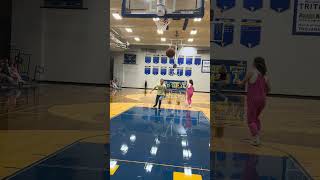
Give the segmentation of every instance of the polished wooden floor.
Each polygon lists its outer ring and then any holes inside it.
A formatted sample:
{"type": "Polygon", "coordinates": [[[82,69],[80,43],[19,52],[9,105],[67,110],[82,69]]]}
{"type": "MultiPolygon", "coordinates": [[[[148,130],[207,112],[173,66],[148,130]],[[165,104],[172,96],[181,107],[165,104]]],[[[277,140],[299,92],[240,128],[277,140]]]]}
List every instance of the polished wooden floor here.
{"type": "Polygon", "coordinates": [[[102,87],[92,87],[65,85],[41,85],[37,88],[18,90],[1,90],[0,109],[0,179],[5,177],[45,157],[70,144],[85,138],[101,135],[105,137],[103,141],[107,141],[109,124],[107,120],[108,115],[106,109],[108,109],[107,89],[102,87]]]}
{"type": "MultiPolygon", "coordinates": [[[[268,98],[268,104],[262,116],[263,125],[262,146],[258,147],[251,146],[248,141],[250,137],[246,123],[245,96],[230,95],[230,99],[234,97],[240,99],[235,102],[221,102],[213,101],[209,104],[210,94],[206,93],[196,93],[193,98],[193,108],[187,108],[182,97],[165,98],[163,105],[164,108],[185,109],[202,111],[210,118],[211,124],[211,150],[216,151],[246,153],[260,155],[283,156],[289,156],[295,158],[312,177],[314,179],[320,179],[320,141],[316,140],[320,138],[320,101],[288,98],[278,98],[272,97],[268,98]],[[211,114],[210,111],[210,104],[211,106],[211,114]]],[[[124,89],[120,91],[115,91],[111,93],[111,117],[116,115],[134,106],[138,106],[151,107],[154,102],[154,98],[155,94],[150,94],[149,91],[130,89],[124,89]]]]}
{"type": "MultiPolygon", "coordinates": [[[[41,85],[41,87],[22,90],[1,91],[0,110],[0,178],[7,176],[35,162],[65,146],[81,139],[98,135],[104,135],[103,141],[108,141],[109,125],[108,120],[108,97],[110,92],[110,116],[113,117],[134,106],[152,107],[155,94],[135,89],[124,89],[120,91],[110,91],[102,87],[92,87],[65,85],[41,85]]],[[[240,103],[212,102],[211,107],[214,111],[210,112],[210,93],[195,93],[191,110],[203,111],[211,120],[211,132],[212,136],[211,151],[238,152],[278,156],[291,155],[299,162],[314,179],[320,179],[320,140],[320,110],[320,101],[282,98],[268,98],[268,105],[263,114],[263,132],[262,139],[263,145],[259,147],[250,146],[247,141],[249,135],[245,120],[245,112],[244,97],[240,97],[240,103]]],[[[167,97],[163,104],[163,108],[188,109],[185,105],[183,97],[171,97],[171,99],[167,97]]]]}

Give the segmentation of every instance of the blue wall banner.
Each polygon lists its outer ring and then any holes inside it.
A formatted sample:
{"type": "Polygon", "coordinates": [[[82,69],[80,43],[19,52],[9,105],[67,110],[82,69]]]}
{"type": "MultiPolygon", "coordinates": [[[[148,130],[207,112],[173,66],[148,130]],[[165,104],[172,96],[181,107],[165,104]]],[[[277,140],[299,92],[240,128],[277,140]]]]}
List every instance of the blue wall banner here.
{"type": "Polygon", "coordinates": [[[216,0],[216,6],[223,11],[225,11],[229,9],[234,8],[236,4],[236,0],[216,0]]]}
{"type": "Polygon", "coordinates": [[[320,36],[320,0],[295,0],[294,3],[294,9],[293,30],[293,34],[296,35],[303,35],[320,36]]]}
{"type": "Polygon", "coordinates": [[[160,57],[158,56],[153,56],[153,62],[154,64],[158,64],[159,62],[160,57]]]}
{"type": "Polygon", "coordinates": [[[201,56],[196,56],[194,59],[194,64],[198,66],[201,65],[201,56]]]}
{"type": "Polygon", "coordinates": [[[246,74],[247,68],[247,62],[245,61],[225,60],[212,60],[211,63],[211,89],[216,89],[217,83],[215,82],[219,81],[219,76],[220,76],[219,72],[222,66],[225,66],[227,70],[227,82],[223,89],[226,90],[244,91],[245,87],[238,86],[237,81],[238,80],[243,80],[246,74]]]}
{"type": "Polygon", "coordinates": [[[289,9],[290,7],[290,1],[292,0],[270,0],[270,8],[276,11],[277,12],[283,12],[289,9]]]}
{"type": "Polygon", "coordinates": [[[174,68],[173,67],[169,67],[169,75],[172,76],[174,75],[174,68]]]}
{"type": "Polygon", "coordinates": [[[146,75],[150,75],[151,73],[151,66],[145,66],[145,70],[144,71],[146,75]]]}
{"type": "Polygon", "coordinates": [[[202,73],[210,73],[210,60],[202,60],[202,70],[201,68],[202,73]]]}
{"type": "Polygon", "coordinates": [[[245,46],[249,48],[252,48],[260,44],[261,38],[261,20],[244,19],[241,23],[241,32],[240,43],[245,46]]]}
{"type": "Polygon", "coordinates": [[[151,56],[145,56],[145,63],[149,64],[150,62],[151,64],[151,58],[152,60],[151,56]]]}
{"type": "Polygon", "coordinates": [[[169,61],[169,62],[171,65],[175,64],[175,59],[174,58],[170,58],[169,61]]]}
{"type": "Polygon", "coordinates": [[[181,54],[178,58],[178,64],[180,65],[184,64],[184,56],[182,55],[181,54]]]}
{"type": "Polygon", "coordinates": [[[243,7],[248,10],[251,11],[255,11],[262,8],[263,6],[263,0],[243,0],[243,7]]]}
{"type": "Polygon", "coordinates": [[[161,64],[167,64],[168,57],[166,56],[161,56],[161,64]]]}
{"type": "Polygon", "coordinates": [[[185,76],[189,77],[192,76],[192,68],[186,67],[185,70],[185,76]]]}
{"type": "Polygon", "coordinates": [[[183,76],[183,67],[178,67],[177,70],[177,75],[179,76],[183,76]]]}
{"type": "Polygon", "coordinates": [[[153,66],[153,73],[152,71],[153,75],[158,75],[159,73],[159,67],[157,66],[153,66]]]}
{"type": "Polygon", "coordinates": [[[187,56],[186,59],[186,64],[188,65],[192,65],[192,63],[193,57],[191,56],[187,56]]]}
{"type": "Polygon", "coordinates": [[[160,74],[164,76],[167,74],[167,67],[161,67],[161,69],[160,74]]]}
{"type": "Polygon", "coordinates": [[[213,24],[214,26],[214,30],[211,32],[214,33],[210,36],[213,36],[213,42],[218,45],[222,47],[229,45],[233,43],[234,35],[234,19],[228,19],[220,18],[216,18],[213,24]]]}

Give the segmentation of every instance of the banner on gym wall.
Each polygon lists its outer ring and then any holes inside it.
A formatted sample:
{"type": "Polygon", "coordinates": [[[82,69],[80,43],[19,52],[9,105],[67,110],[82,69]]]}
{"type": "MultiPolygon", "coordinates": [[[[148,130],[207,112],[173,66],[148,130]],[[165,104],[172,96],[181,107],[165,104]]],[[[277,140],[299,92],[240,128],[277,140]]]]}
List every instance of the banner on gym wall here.
{"type": "Polygon", "coordinates": [[[212,24],[213,26],[213,31],[211,31],[211,37],[213,37],[213,42],[218,45],[222,47],[224,47],[233,43],[234,35],[234,19],[228,19],[220,18],[216,18],[212,24]]]}
{"type": "Polygon", "coordinates": [[[320,34],[320,0],[295,0],[294,3],[294,11],[293,30],[293,34],[296,35],[308,35],[319,36],[320,34]]]}
{"type": "Polygon", "coordinates": [[[204,73],[210,73],[210,60],[202,60],[202,67],[201,72],[204,73]]]}
{"type": "Polygon", "coordinates": [[[145,56],[145,63],[149,64],[150,62],[151,64],[151,58],[152,60],[151,56],[145,56]]]}
{"type": "Polygon", "coordinates": [[[236,0],[217,0],[216,2],[216,6],[223,11],[226,11],[227,10],[235,7],[236,0]]]}
{"type": "Polygon", "coordinates": [[[186,67],[185,70],[185,76],[189,77],[192,76],[192,68],[188,67],[186,67]]]}
{"type": "Polygon", "coordinates": [[[240,43],[245,46],[249,48],[252,48],[260,44],[261,38],[261,20],[247,19],[243,19],[241,22],[241,32],[240,43]]]}
{"type": "Polygon", "coordinates": [[[187,85],[187,81],[177,80],[164,80],[164,82],[167,88],[167,89],[171,90],[169,89],[186,89],[187,85]]]}
{"type": "Polygon", "coordinates": [[[145,75],[150,75],[151,73],[151,66],[145,66],[145,70],[144,71],[145,75]]]}
{"type": "Polygon", "coordinates": [[[159,67],[157,66],[153,66],[153,69],[152,74],[154,75],[158,75],[159,73],[159,67]]]}
{"type": "Polygon", "coordinates": [[[160,73],[163,77],[164,76],[167,74],[167,67],[161,67],[160,73]]]}
{"type": "Polygon", "coordinates": [[[194,64],[198,66],[201,65],[201,56],[196,56],[194,59],[194,64]]]}
{"type": "Polygon", "coordinates": [[[177,75],[179,76],[183,76],[183,74],[184,68],[182,67],[178,67],[177,70],[177,75]]]}
{"type": "Polygon", "coordinates": [[[170,76],[174,76],[175,73],[174,72],[175,69],[173,67],[169,67],[169,74],[170,76]]]}
{"type": "Polygon", "coordinates": [[[243,0],[243,7],[248,10],[251,11],[255,11],[262,8],[263,6],[263,0],[243,0]]]}
{"type": "Polygon", "coordinates": [[[159,62],[160,57],[158,55],[154,55],[156,56],[153,56],[153,62],[154,64],[158,64],[159,62]]]}
{"type": "Polygon", "coordinates": [[[243,80],[245,77],[247,69],[247,63],[246,61],[226,60],[218,60],[214,59],[212,60],[211,61],[211,89],[217,89],[219,85],[219,87],[224,90],[241,91],[245,91],[245,86],[239,86],[237,83],[238,80],[243,80]],[[220,79],[221,73],[221,71],[222,73],[224,68],[225,70],[227,75],[226,80],[222,80],[220,79]]]}
{"type": "Polygon", "coordinates": [[[161,64],[167,64],[168,57],[166,56],[161,56],[161,64]]]}
{"type": "Polygon", "coordinates": [[[277,12],[283,12],[289,9],[290,7],[290,1],[292,0],[270,0],[270,8],[276,11],[277,12]]]}

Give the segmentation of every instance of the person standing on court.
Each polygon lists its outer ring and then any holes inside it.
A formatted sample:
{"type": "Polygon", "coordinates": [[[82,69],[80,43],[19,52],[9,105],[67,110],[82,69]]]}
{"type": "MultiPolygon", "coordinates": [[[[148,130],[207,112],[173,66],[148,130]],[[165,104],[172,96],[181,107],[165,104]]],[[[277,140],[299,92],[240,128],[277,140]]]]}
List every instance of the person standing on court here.
{"type": "Polygon", "coordinates": [[[192,100],[193,92],[194,94],[193,80],[191,80],[190,78],[189,83],[187,87],[186,92],[187,103],[189,107],[190,108],[191,108],[192,100]]]}
{"type": "Polygon", "coordinates": [[[266,64],[264,58],[258,57],[254,59],[252,71],[248,72],[244,80],[237,82],[241,85],[248,84],[247,93],[247,121],[251,134],[253,138],[252,145],[259,146],[261,142],[260,143],[261,122],[259,117],[261,113],[265,107],[266,103],[266,97],[267,93],[269,93],[271,89],[270,82],[267,76],[267,69],[266,64]]]}
{"type": "Polygon", "coordinates": [[[154,87],[150,93],[151,93],[155,90],[157,90],[157,94],[155,104],[153,107],[156,107],[159,103],[158,109],[162,108],[161,107],[161,102],[164,97],[165,97],[166,93],[166,85],[164,84],[164,80],[162,79],[160,79],[160,84],[154,87]]]}
{"type": "Polygon", "coordinates": [[[219,76],[217,80],[216,81],[216,94],[217,96],[222,98],[224,101],[228,101],[228,98],[224,95],[223,95],[221,91],[222,91],[223,87],[227,84],[227,70],[225,66],[226,65],[222,65],[220,69],[219,70],[219,76]]]}

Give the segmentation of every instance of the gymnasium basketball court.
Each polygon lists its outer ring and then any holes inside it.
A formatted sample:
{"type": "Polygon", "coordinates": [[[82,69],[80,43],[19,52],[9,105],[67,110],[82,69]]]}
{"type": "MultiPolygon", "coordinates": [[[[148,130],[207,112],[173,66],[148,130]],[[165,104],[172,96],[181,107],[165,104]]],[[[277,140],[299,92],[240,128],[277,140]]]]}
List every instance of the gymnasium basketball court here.
{"type": "Polygon", "coordinates": [[[156,1],[136,1],[128,0],[120,1],[112,0],[111,5],[111,36],[118,40],[113,41],[113,52],[112,56],[113,62],[112,78],[121,89],[113,88],[111,97],[110,152],[110,179],[128,179],[132,178],[143,179],[210,179],[210,125],[209,116],[210,107],[209,103],[210,93],[210,43],[208,38],[210,34],[210,1],[195,1],[191,0],[177,1],[160,1],[158,5],[156,1]],[[150,92],[163,78],[168,92],[162,103],[161,108],[154,107],[156,92],[150,92]],[[191,108],[187,107],[185,93],[189,78],[193,80],[196,91],[191,108]],[[170,55],[173,51],[174,55],[170,55]]]}
{"type": "Polygon", "coordinates": [[[23,75],[28,76],[33,85],[14,88],[0,85],[0,179],[21,180],[107,180],[123,180],[139,179],[164,180],[320,180],[320,139],[319,85],[316,73],[319,66],[319,54],[314,50],[319,43],[314,33],[301,31],[298,14],[300,10],[297,5],[307,0],[282,1],[278,0],[143,0],[46,0],[42,1],[18,0],[7,0],[11,3],[11,39],[9,56],[23,64],[23,75]],[[252,145],[247,123],[247,108],[246,87],[238,84],[250,70],[253,60],[257,56],[265,57],[272,86],[265,108],[261,116],[262,123],[261,142],[259,146],[252,145]],[[191,105],[187,104],[187,88],[192,78],[194,92],[191,105]],[[163,80],[166,91],[165,96],[153,89],[163,80]],[[220,87],[221,69],[225,70],[226,78],[224,85],[220,87]],[[110,39],[110,53],[106,45],[106,31],[110,39]],[[157,94],[162,103],[155,106],[157,94]],[[105,29],[110,23],[110,32],[105,29]]]}

